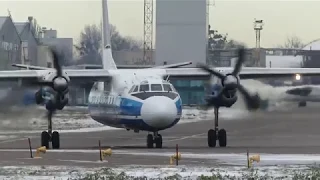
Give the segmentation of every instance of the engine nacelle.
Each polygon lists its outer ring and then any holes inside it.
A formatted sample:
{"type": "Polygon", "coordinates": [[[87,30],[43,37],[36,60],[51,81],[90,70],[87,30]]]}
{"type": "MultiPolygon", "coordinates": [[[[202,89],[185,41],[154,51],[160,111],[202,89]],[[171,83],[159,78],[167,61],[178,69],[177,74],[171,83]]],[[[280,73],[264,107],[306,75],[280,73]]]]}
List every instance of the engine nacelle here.
{"type": "Polygon", "coordinates": [[[56,106],[56,107],[58,110],[62,110],[68,103],[68,97],[64,96],[65,97],[60,98],[57,103],[56,106]]]}
{"type": "MultiPolygon", "coordinates": [[[[62,94],[58,93],[51,87],[44,87],[35,93],[35,99],[37,104],[44,104],[46,107],[46,109],[52,111],[58,109],[58,110],[62,110],[68,103],[68,99],[67,94],[62,94]]],[[[67,89],[65,92],[67,93],[67,89]]]]}
{"type": "Polygon", "coordinates": [[[224,107],[230,107],[236,102],[238,98],[236,93],[236,89],[228,90],[224,88],[220,87],[222,86],[218,87],[216,84],[215,86],[213,86],[211,94],[206,96],[205,100],[209,106],[224,107]]]}
{"type": "Polygon", "coordinates": [[[225,78],[221,81],[222,86],[226,89],[231,90],[236,89],[238,85],[240,82],[239,77],[235,76],[231,74],[226,74],[225,78]]]}
{"type": "Polygon", "coordinates": [[[236,93],[236,89],[232,89],[234,90],[224,90],[221,94],[221,102],[222,106],[229,107],[231,107],[238,99],[238,97],[236,93]]]}

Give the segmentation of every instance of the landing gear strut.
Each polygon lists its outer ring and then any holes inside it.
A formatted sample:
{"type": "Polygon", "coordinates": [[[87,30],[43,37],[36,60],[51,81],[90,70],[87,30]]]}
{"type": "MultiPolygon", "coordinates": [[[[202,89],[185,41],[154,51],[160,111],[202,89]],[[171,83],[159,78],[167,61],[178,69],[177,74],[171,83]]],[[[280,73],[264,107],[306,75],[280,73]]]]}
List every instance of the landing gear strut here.
{"type": "Polygon", "coordinates": [[[216,146],[216,142],[218,139],[219,143],[219,146],[222,147],[226,147],[227,143],[227,137],[226,130],[224,129],[220,129],[220,131],[218,126],[219,118],[219,108],[216,108],[215,106],[214,111],[215,118],[214,125],[214,129],[210,129],[208,132],[208,146],[210,147],[214,147],[216,146]]]}
{"type": "Polygon", "coordinates": [[[153,146],[155,143],[156,147],[157,148],[162,148],[162,138],[161,134],[158,134],[158,132],[154,132],[152,136],[152,134],[148,134],[147,137],[147,147],[149,148],[151,148],[155,147],[153,146]]]}
{"type": "Polygon", "coordinates": [[[43,131],[41,134],[41,146],[46,146],[47,149],[49,149],[49,142],[52,142],[52,148],[55,149],[59,149],[60,147],[60,137],[59,132],[55,131],[52,134],[52,119],[53,111],[48,111],[48,131],[43,131]]]}

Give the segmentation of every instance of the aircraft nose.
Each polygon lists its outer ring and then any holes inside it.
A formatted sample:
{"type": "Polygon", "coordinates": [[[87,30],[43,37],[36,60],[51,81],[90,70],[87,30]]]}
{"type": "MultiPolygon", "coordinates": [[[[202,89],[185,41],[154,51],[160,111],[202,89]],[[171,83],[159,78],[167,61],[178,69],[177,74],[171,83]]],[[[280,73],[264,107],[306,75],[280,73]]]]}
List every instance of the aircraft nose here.
{"type": "Polygon", "coordinates": [[[173,100],[167,97],[159,96],[154,96],[145,100],[142,106],[141,113],[142,118],[146,124],[147,124],[152,127],[157,128],[164,128],[168,126],[174,122],[176,118],[177,114],[177,108],[173,100]]]}

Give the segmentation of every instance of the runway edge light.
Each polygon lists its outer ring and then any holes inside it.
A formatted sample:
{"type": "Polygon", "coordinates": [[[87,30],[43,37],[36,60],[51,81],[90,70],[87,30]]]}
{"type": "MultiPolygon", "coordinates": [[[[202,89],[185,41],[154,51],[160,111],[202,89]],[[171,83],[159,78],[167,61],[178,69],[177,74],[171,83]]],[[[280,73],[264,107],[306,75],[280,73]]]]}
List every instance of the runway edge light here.
{"type": "Polygon", "coordinates": [[[254,155],[249,158],[249,167],[252,167],[252,163],[255,162],[259,163],[260,161],[260,155],[258,154],[256,155],[254,155]]]}
{"type": "Polygon", "coordinates": [[[102,150],[101,143],[100,139],[98,142],[99,144],[99,149],[100,161],[103,161],[106,155],[107,156],[111,156],[112,155],[112,151],[111,148],[105,149],[107,150],[102,150]]]}
{"type": "Polygon", "coordinates": [[[173,165],[173,161],[176,160],[181,160],[181,154],[179,151],[178,156],[176,153],[170,157],[170,165],[173,165]]]}
{"type": "Polygon", "coordinates": [[[109,148],[105,150],[101,150],[101,159],[104,160],[105,156],[111,156],[112,155],[112,151],[111,148],[109,148]]]}
{"type": "Polygon", "coordinates": [[[176,153],[170,157],[170,165],[173,165],[173,161],[176,160],[176,166],[178,166],[178,161],[181,160],[181,154],[178,149],[178,144],[176,144],[176,153]]]}
{"type": "Polygon", "coordinates": [[[40,147],[36,149],[36,153],[34,158],[41,158],[40,155],[40,153],[46,153],[46,146],[41,146],[43,147],[40,147]]]}

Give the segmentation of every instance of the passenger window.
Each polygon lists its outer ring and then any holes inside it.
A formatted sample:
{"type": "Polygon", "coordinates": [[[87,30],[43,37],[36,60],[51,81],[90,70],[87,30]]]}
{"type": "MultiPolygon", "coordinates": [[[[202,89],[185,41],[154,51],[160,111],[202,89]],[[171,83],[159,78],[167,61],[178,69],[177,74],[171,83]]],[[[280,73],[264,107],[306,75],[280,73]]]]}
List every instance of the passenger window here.
{"type": "Polygon", "coordinates": [[[149,91],[149,84],[144,84],[146,85],[140,85],[140,90],[138,91],[142,92],[145,91],[149,91]]]}
{"type": "Polygon", "coordinates": [[[154,91],[164,91],[162,89],[162,85],[160,84],[151,84],[151,90],[154,91]]]}
{"type": "Polygon", "coordinates": [[[172,89],[169,84],[163,84],[164,91],[172,91],[172,89]]]}
{"type": "Polygon", "coordinates": [[[138,90],[139,86],[135,86],[134,90],[132,91],[134,92],[138,92],[138,90]]]}

